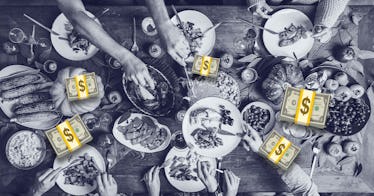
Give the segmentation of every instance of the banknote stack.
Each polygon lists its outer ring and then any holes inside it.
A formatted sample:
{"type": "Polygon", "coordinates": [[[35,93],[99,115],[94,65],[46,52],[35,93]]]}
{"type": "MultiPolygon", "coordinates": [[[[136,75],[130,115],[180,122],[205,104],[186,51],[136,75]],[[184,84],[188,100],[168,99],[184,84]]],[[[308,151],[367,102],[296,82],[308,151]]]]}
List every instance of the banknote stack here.
{"type": "Polygon", "coordinates": [[[284,137],[275,131],[272,131],[261,146],[259,150],[259,154],[264,157],[277,166],[284,170],[287,170],[294,160],[300,151],[300,148],[293,144],[288,140],[284,137]]]}
{"type": "Polygon", "coordinates": [[[98,87],[95,74],[94,72],[90,73],[89,73],[69,78],[66,79],[66,88],[67,96],[69,101],[73,101],[87,99],[93,97],[98,96],[98,87]]]}
{"type": "Polygon", "coordinates": [[[326,120],[328,112],[329,104],[331,95],[308,90],[291,87],[287,87],[283,101],[280,116],[280,120],[284,121],[293,122],[296,124],[307,126],[312,126],[321,129],[325,128],[326,120]]]}
{"type": "Polygon", "coordinates": [[[211,77],[217,77],[218,73],[219,66],[220,62],[220,58],[217,58],[206,56],[195,55],[194,61],[193,63],[192,72],[193,74],[197,74],[202,76],[211,77]]]}
{"type": "Polygon", "coordinates": [[[65,121],[54,128],[47,131],[45,133],[52,146],[58,157],[62,157],[80,148],[84,144],[89,142],[93,139],[86,126],[82,120],[79,115],[76,115],[71,118],[65,121]]]}

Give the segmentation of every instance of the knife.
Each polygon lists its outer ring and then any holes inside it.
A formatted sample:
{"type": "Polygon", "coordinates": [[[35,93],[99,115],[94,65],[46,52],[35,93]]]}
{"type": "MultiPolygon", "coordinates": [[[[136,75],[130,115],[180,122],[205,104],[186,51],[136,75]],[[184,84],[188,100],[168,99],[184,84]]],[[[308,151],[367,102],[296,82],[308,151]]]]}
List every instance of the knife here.
{"type": "Polygon", "coordinates": [[[279,33],[274,31],[267,28],[265,28],[259,25],[257,25],[249,21],[239,17],[236,18],[241,21],[251,25],[258,28],[266,31],[272,34],[278,35],[279,33]]]}
{"type": "Polygon", "coordinates": [[[228,131],[221,129],[219,129],[217,133],[222,135],[237,136],[237,134],[232,133],[228,131]]]}

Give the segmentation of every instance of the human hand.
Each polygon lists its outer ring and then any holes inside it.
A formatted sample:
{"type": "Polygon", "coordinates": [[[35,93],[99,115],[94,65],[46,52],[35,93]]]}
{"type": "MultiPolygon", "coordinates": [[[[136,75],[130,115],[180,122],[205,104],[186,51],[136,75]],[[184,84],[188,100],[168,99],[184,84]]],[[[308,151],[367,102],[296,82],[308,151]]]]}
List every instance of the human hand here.
{"type": "Polygon", "coordinates": [[[272,17],[268,14],[274,10],[267,4],[265,0],[263,1],[261,1],[249,7],[248,6],[248,10],[252,9],[254,13],[254,15],[258,15],[265,19],[272,17]]]}
{"type": "Polygon", "coordinates": [[[259,149],[263,142],[258,132],[254,130],[252,130],[248,128],[245,129],[248,131],[249,131],[249,136],[246,134],[243,139],[243,144],[245,149],[248,151],[252,150],[253,151],[257,153],[258,153],[259,149]]]}
{"type": "Polygon", "coordinates": [[[139,58],[134,55],[130,53],[125,59],[120,61],[120,62],[123,66],[124,73],[123,77],[128,80],[133,82],[138,85],[144,86],[149,85],[151,89],[154,89],[155,87],[154,81],[150,75],[148,71],[148,69],[145,63],[140,60],[139,58]]]}
{"type": "Polygon", "coordinates": [[[160,26],[160,35],[167,49],[168,54],[177,62],[182,66],[186,66],[186,63],[184,59],[186,59],[190,53],[191,52],[190,50],[189,43],[185,36],[184,37],[183,31],[176,26],[169,20],[161,25],[160,26]]]}
{"type": "Polygon", "coordinates": [[[51,168],[50,168],[43,173],[39,173],[35,176],[37,176],[37,178],[32,188],[32,195],[35,196],[40,196],[47,192],[48,191],[55,185],[58,175],[61,170],[61,168],[55,170],[51,168]]]}
{"type": "Polygon", "coordinates": [[[148,192],[150,196],[159,196],[160,194],[160,180],[159,176],[160,168],[159,166],[154,166],[146,173],[144,177],[144,181],[145,181],[148,192]]]}
{"type": "Polygon", "coordinates": [[[100,196],[116,196],[117,194],[118,189],[117,184],[115,180],[111,175],[107,173],[103,173],[103,174],[98,175],[96,179],[97,180],[98,188],[98,192],[100,196]]]}
{"type": "Polygon", "coordinates": [[[224,173],[225,184],[224,185],[225,190],[224,191],[224,196],[236,196],[238,192],[240,182],[240,178],[233,173],[233,172],[229,170],[225,170],[224,173]]]}
{"type": "Polygon", "coordinates": [[[199,178],[207,188],[208,192],[214,192],[216,191],[218,187],[218,183],[215,177],[215,173],[216,173],[215,169],[206,161],[200,162],[202,161],[198,161],[197,164],[198,172],[198,176],[199,178]]]}
{"type": "Polygon", "coordinates": [[[332,32],[331,28],[325,27],[327,26],[320,25],[316,25],[313,30],[313,34],[312,37],[316,39],[318,41],[322,43],[326,43],[330,40],[332,36],[332,32]]]}

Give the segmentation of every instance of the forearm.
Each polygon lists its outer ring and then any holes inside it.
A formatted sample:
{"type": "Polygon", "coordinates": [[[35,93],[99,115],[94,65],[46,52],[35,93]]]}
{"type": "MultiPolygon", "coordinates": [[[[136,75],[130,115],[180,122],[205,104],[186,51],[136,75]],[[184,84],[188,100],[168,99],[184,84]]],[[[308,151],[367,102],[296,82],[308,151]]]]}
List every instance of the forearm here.
{"type": "Polygon", "coordinates": [[[133,54],[119,44],[112,38],[108,34],[102,27],[85,13],[81,11],[78,11],[70,15],[70,19],[75,28],[78,32],[84,36],[94,45],[115,58],[120,61],[127,56],[131,55],[133,54]]]}
{"type": "Polygon", "coordinates": [[[296,195],[311,196],[319,196],[318,189],[317,191],[317,186],[313,183],[309,176],[302,170],[298,164],[294,163],[286,170],[288,171],[278,170],[278,172],[281,176],[282,179],[288,187],[292,193],[296,195]]]}
{"type": "Polygon", "coordinates": [[[163,0],[146,0],[146,4],[150,12],[152,17],[154,20],[157,30],[160,31],[160,36],[164,35],[164,31],[167,31],[168,25],[172,24],[171,23],[170,18],[167,11],[165,4],[163,0]]]}
{"type": "Polygon", "coordinates": [[[333,27],[336,22],[345,9],[349,1],[350,0],[320,0],[318,4],[314,23],[316,25],[320,25],[325,26],[330,28],[333,27]]]}

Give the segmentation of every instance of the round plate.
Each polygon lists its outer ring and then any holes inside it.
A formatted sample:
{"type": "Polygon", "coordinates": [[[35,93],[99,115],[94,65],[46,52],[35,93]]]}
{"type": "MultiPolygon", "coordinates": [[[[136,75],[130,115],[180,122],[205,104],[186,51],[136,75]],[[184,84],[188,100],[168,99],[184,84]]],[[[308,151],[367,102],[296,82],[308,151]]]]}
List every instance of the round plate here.
{"type": "Polygon", "coordinates": [[[122,120],[122,116],[117,119],[114,124],[113,129],[113,135],[116,140],[120,143],[136,151],[148,153],[152,153],[161,151],[167,148],[167,147],[170,143],[171,138],[171,134],[169,128],[166,126],[161,124],[154,118],[153,117],[142,114],[136,113],[131,113],[128,118],[120,123],[119,122],[121,118],[122,120]],[[133,145],[130,140],[126,139],[123,133],[118,130],[118,126],[126,126],[136,117],[140,118],[141,119],[143,117],[146,116],[152,119],[154,123],[159,127],[157,128],[163,128],[167,130],[167,137],[165,141],[164,141],[162,145],[155,149],[151,150],[139,144],[137,144],[133,145]]]}
{"type": "MultiPolygon", "coordinates": [[[[38,71],[32,68],[26,66],[20,65],[9,65],[0,71],[0,78],[2,78],[6,77],[10,75],[17,74],[23,75],[24,72],[24,74],[31,73],[37,73],[38,71]]],[[[54,121],[38,121],[22,123],[17,123],[19,124],[26,127],[34,129],[44,130],[52,128],[56,126],[60,121],[62,117],[61,115],[61,118],[53,120],[54,121]]],[[[7,117],[11,118],[15,115],[12,111],[12,107],[13,109],[15,103],[11,101],[0,101],[0,107],[4,113],[7,117]]],[[[40,74],[48,80],[51,81],[50,79],[41,73],[38,74],[40,74]]]]}
{"type": "MultiPolygon", "coordinates": [[[[45,142],[40,136],[35,133],[31,131],[26,130],[22,130],[13,134],[8,140],[6,146],[6,151],[5,149],[7,159],[13,166],[19,169],[26,170],[28,170],[36,167],[42,163],[44,159],[46,152],[46,146],[45,142]],[[41,151],[41,155],[39,159],[33,166],[27,167],[23,167],[11,161],[10,158],[12,155],[9,154],[9,149],[12,148],[13,148],[14,150],[15,146],[10,146],[10,143],[18,134],[29,133],[32,135],[33,135],[37,136],[40,142],[40,146],[31,146],[34,148],[41,148],[37,151],[41,151]]],[[[18,147],[20,149],[24,149],[19,146],[18,147]]],[[[22,144],[24,143],[19,143],[22,144]]]]}
{"type": "MultiPolygon", "coordinates": [[[[346,136],[355,134],[361,131],[366,125],[370,118],[372,110],[368,96],[366,92],[365,93],[360,99],[368,106],[370,110],[370,114],[368,115],[367,116],[365,120],[367,122],[358,127],[357,126],[353,126],[352,133],[350,134],[339,133],[335,133],[327,128],[325,128],[325,130],[333,134],[338,135],[346,136]]],[[[323,65],[312,69],[311,72],[311,73],[321,71],[319,70],[327,69],[331,70],[332,76],[339,72],[344,72],[344,70],[340,69],[340,68],[327,65],[323,66],[323,65]]],[[[347,74],[349,81],[348,85],[346,86],[349,86],[353,84],[359,84],[351,75],[347,74]]],[[[331,77],[327,78],[330,79],[331,77]]]]}
{"type": "MultiPolygon", "coordinates": [[[[59,36],[55,35],[51,33],[51,41],[53,46],[58,53],[63,57],[70,60],[75,61],[81,61],[89,59],[95,55],[99,50],[98,48],[91,43],[89,45],[87,54],[86,55],[84,51],[81,51],[75,52],[70,46],[68,41],[63,39],[59,39],[59,37],[67,38],[68,36],[68,32],[65,28],[65,24],[70,24],[69,20],[67,19],[63,13],[61,13],[54,21],[52,26],[52,30],[60,34],[59,36]]],[[[86,12],[86,13],[89,17],[94,18],[93,14],[87,11],[86,12]]],[[[95,19],[96,22],[101,26],[101,25],[98,19],[95,19]]]]}
{"type": "Polygon", "coordinates": [[[184,117],[182,129],[183,131],[183,135],[187,144],[191,144],[194,148],[195,152],[203,156],[212,157],[222,157],[228,154],[237,147],[241,140],[242,139],[235,134],[242,133],[242,129],[241,116],[240,111],[230,102],[226,100],[220,98],[212,97],[208,97],[198,101],[189,108],[186,113],[184,117]],[[191,125],[190,120],[191,112],[200,109],[210,109],[215,111],[220,112],[220,106],[224,106],[226,110],[230,110],[230,116],[233,120],[233,125],[231,126],[227,124],[226,125],[222,124],[221,129],[229,132],[235,135],[224,135],[219,133],[216,135],[223,140],[223,145],[218,146],[213,148],[204,149],[199,147],[195,142],[195,140],[191,134],[195,129],[203,127],[200,125],[191,125]]]}
{"type": "MultiPolygon", "coordinates": [[[[174,90],[168,79],[167,79],[165,75],[155,68],[151,66],[148,66],[148,70],[153,79],[158,78],[159,81],[155,81],[158,83],[165,82],[168,86],[168,91],[165,97],[166,101],[165,101],[167,104],[159,109],[151,110],[147,108],[144,104],[144,100],[140,98],[137,94],[139,94],[135,91],[139,88],[135,83],[131,81],[127,81],[124,76],[122,81],[124,90],[126,95],[129,99],[132,104],[138,109],[146,114],[154,116],[164,116],[168,114],[172,111],[175,104],[175,99],[174,90]]],[[[156,88],[160,92],[160,88],[161,87],[156,84],[156,88]]],[[[158,94],[161,96],[160,93],[158,94]]],[[[163,100],[158,100],[161,101],[163,100]]]]}
{"type": "MultiPolygon", "coordinates": [[[[314,39],[310,36],[305,39],[301,38],[300,40],[293,44],[288,46],[282,47],[279,46],[279,35],[273,34],[263,30],[263,41],[265,46],[269,53],[276,57],[281,56],[290,57],[288,58],[295,59],[295,55],[299,59],[307,55],[307,54],[312,48],[314,43],[314,39]]],[[[285,27],[290,27],[291,23],[296,26],[303,25],[308,32],[313,29],[313,25],[309,18],[305,14],[300,11],[293,9],[282,9],[273,14],[267,21],[264,27],[279,33],[283,31],[285,27]]]]}
{"type": "MultiPolygon", "coordinates": [[[[199,178],[197,178],[197,181],[192,180],[184,181],[180,181],[170,176],[169,173],[171,169],[173,162],[164,168],[165,174],[166,177],[170,184],[174,187],[180,191],[185,192],[198,192],[204,189],[205,185],[203,184],[199,178]]],[[[165,159],[165,161],[172,159],[176,156],[177,157],[187,157],[189,150],[188,148],[181,150],[174,148],[172,148],[167,155],[165,159]]],[[[216,167],[216,161],[214,158],[202,157],[198,158],[202,161],[209,161],[212,166],[216,167]]],[[[197,161],[196,164],[191,165],[190,169],[192,171],[197,168],[197,161]]],[[[193,176],[198,177],[197,173],[193,171],[193,176]]]]}
{"type": "MultiPolygon", "coordinates": [[[[193,23],[195,28],[200,28],[202,33],[203,32],[214,25],[213,24],[209,18],[207,16],[200,12],[195,10],[185,10],[178,13],[178,15],[182,22],[189,22],[193,23]]],[[[205,34],[201,41],[201,47],[197,50],[197,54],[202,55],[209,55],[213,49],[215,44],[216,38],[215,30],[211,30],[205,34]]],[[[177,19],[174,15],[171,19],[171,20],[175,25],[179,24],[177,19]]],[[[186,59],[187,62],[192,62],[195,56],[191,56],[186,59]]]]}
{"type": "Polygon", "coordinates": [[[250,129],[254,131],[256,130],[254,129],[245,121],[244,116],[244,112],[249,109],[253,105],[261,108],[264,109],[268,110],[270,113],[270,117],[269,121],[265,126],[265,127],[260,133],[261,135],[265,135],[270,131],[272,130],[275,124],[275,114],[273,109],[267,104],[266,103],[257,101],[258,102],[253,102],[248,104],[248,105],[244,107],[241,113],[241,116],[243,121],[242,126],[243,124],[243,129],[245,129],[245,125],[250,129]]]}
{"type": "MultiPolygon", "coordinates": [[[[70,154],[64,157],[54,159],[53,169],[62,168],[66,167],[67,166],[73,161],[84,155],[86,152],[89,156],[93,157],[94,162],[95,162],[101,171],[105,171],[105,164],[104,159],[100,153],[93,147],[86,144],[84,146],[70,154]]],[[[65,192],[69,194],[76,195],[85,195],[93,191],[97,188],[97,183],[95,179],[93,186],[88,185],[82,186],[73,185],[65,184],[65,177],[63,176],[63,172],[62,170],[57,178],[56,182],[59,187],[65,192]]]]}

